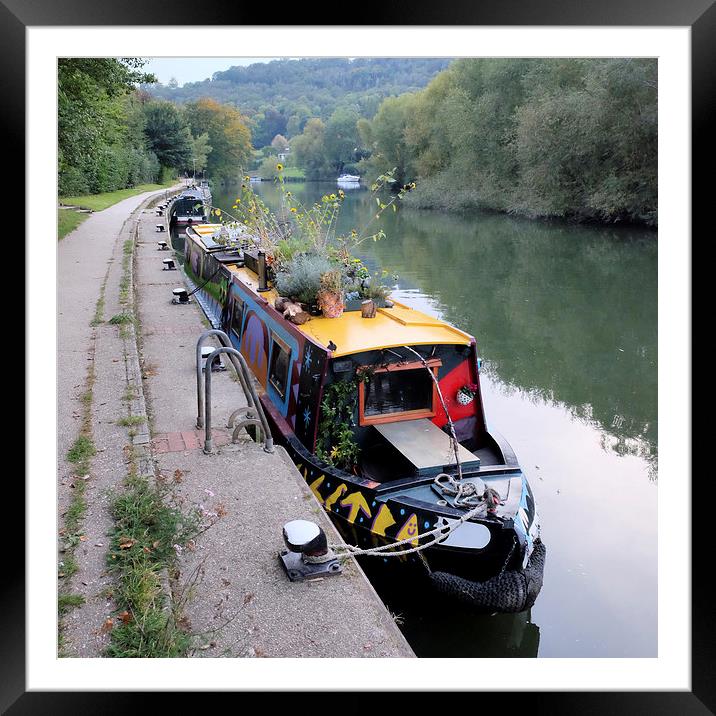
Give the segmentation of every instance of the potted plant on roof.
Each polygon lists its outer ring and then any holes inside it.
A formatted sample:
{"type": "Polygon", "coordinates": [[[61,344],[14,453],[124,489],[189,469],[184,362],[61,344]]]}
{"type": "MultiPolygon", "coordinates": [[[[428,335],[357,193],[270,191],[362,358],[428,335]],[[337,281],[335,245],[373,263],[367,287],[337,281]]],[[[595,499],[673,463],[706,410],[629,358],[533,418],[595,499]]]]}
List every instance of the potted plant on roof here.
{"type": "Polygon", "coordinates": [[[279,295],[301,305],[306,312],[312,315],[320,315],[320,310],[317,306],[318,296],[323,287],[321,279],[323,275],[336,269],[326,257],[310,253],[301,253],[294,256],[283,264],[281,271],[277,272],[275,282],[275,287],[279,295]]]}
{"type": "Polygon", "coordinates": [[[325,318],[336,318],[342,315],[344,307],[342,288],[342,276],[338,267],[324,273],[320,278],[321,287],[317,295],[317,303],[325,318]]]}

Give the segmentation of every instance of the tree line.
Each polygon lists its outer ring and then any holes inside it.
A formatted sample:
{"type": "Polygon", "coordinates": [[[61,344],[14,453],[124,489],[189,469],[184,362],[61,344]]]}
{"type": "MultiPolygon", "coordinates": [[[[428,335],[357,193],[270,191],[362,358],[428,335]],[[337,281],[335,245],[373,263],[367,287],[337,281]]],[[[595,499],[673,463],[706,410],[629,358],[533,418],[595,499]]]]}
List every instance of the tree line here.
{"type": "Polygon", "coordinates": [[[137,59],[60,58],[58,64],[58,185],[60,196],[105,192],[165,180],[180,173],[206,170],[210,177],[217,180],[238,178],[241,168],[247,166],[252,157],[251,134],[246,120],[237,109],[209,99],[200,99],[180,107],[168,101],[155,99],[137,86],[155,81],[154,76],[142,71],[145,61],[137,59]]]}
{"type": "Polygon", "coordinates": [[[363,155],[358,171],[372,177],[396,166],[399,182],[417,181],[419,188],[406,199],[412,206],[458,210],[484,208],[535,217],[551,217],[608,222],[622,221],[657,225],[657,60],[649,59],[458,59],[432,80],[424,90],[385,99],[372,119],[357,121],[363,155]]]}
{"type": "Polygon", "coordinates": [[[325,123],[338,108],[350,108],[362,117],[372,117],[385,97],[421,89],[441,70],[448,66],[449,60],[437,58],[304,58],[291,60],[285,59],[234,67],[213,74],[211,78],[198,82],[187,83],[180,87],[175,80],[165,84],[154,84],[143,87],[155,97],[182,104],[206,97],[237,107],[247,118],[252,132],[254,146],[258,149],[268,146],[277,134],[289,139],[302,133],[308,121],[316,117],[325,123]]]}
{"type": "Polygon", "coordinates": [[[107,191],[166,178],[168,173],[205,170],[213,180],[235,180],[242,170],[257,168],[266,179],[276,174],[276,155],[290,146],[286,162],[307,179],[335,179],[341,172],[360,173],[371,179],[395,168],[399,185],[415,181],[418,187],[405,200],[412,206],[453,210],[488,209],[535,217],[558,217],[583,221],[657,223],[657,61],[653,59],[479,59],[443,60],[333,59],[285,60],[232,68],[206,82],[166,88],[142,71],[144,61],[136,59],[78,59],[59,60],[59,183],[61,195],[107,191]],[[231,105],[191,93],[205,91],[220,95],[227,82],[232,86],[231,105]],[[252,96],[273,97],[274,105],[252,104],[252,96]],[[406,84],[424,83],[405,92],[406,84]]]}

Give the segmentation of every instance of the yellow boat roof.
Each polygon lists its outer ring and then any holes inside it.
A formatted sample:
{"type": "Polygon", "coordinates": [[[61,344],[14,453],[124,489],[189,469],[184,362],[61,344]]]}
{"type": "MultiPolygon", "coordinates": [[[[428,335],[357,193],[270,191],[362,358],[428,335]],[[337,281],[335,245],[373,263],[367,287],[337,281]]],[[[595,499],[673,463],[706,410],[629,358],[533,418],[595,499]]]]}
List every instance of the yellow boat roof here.
{"type": "MultiPolygon", "coordinates": [[[[440,320],[396,301],[393,308],[377,308],[375,318],[363,319],[360,311],[347,311],[337,318],[312,317],[306,324],[294,326],[315,342],[325,347],[332,341],[337,347],[332,354],[337,357],[374,350],[399,347],[405,345],[423,345],[446,344],[469,345],[473,339],[470,335],[440,320]]],[[[258,279],[255,273],[249,269],[230,264],[228,268],[255,293],[258,288],[258,279]]],[[[200,225],[193,228],[200,235],[211,234],[219,225],[200,225]]],[[[278,294],[272,289],[258,294],[272,305],[278,294]]]]}
{"type": "Polygon", "coordinates": [[[411,345],[456,344],[469,345],[472,340],[470,336],[446,323],[405,305],[396,302],[393,308],[378,308],[373,319],[363,319],[360,311],[347,311],[337,318],[312,317],[310,321],[297,327],[305,334],[324,346],[332,341],[337,347],[333,353],[336,357],[373,350],[411,345]]]}

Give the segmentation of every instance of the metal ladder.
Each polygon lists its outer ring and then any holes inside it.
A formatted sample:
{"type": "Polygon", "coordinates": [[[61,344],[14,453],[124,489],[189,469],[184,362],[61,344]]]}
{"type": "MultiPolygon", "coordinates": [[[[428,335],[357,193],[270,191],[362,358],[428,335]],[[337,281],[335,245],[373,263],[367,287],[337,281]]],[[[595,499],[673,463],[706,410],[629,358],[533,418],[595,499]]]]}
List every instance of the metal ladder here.
{"type": "Polygon", "coordinates": [[[196,352],[197,418],[196,423],[198,428],[205,428],[204,454],[212,453],[213,445],[211,434],[211,394],[212,366],[221,354],[227,354],[237,375],[248,404],[247,408],[236,409],[229,417],[227,427],[233,428],[232,442],[237,442],[239,432],[242,428],[252,425],[256,427],[264,444],[264,450],[270,453],[274,452],[273,438],[262,406],[255,389],[251,373],[243,356],[233,347],[227,334],[217,328],[203,332],[197,341],[196,352]],[[204,367],[204,376],[202,380],[202,363],[201,348],[205,341],[212,336],[217,337],[223,346],[216,349],[207,357],[204,367]]]}

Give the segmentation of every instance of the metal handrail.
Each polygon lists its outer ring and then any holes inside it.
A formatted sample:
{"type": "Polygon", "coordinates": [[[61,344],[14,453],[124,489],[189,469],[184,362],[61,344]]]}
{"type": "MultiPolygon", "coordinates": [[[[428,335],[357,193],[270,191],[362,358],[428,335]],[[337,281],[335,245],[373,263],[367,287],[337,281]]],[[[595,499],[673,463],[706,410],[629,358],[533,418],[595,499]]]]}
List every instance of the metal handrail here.
{"type": "MultiPolygon", "coordinates": [[[[242,355],[235,348],[224,346],[214,350],[206,360],[204,380],[205,415],[205,436],[204,453],[211,453],[213,446],[211,434],[211,391],[212,369],[214,363],[218,356],[224,353],[232,357],[233,366],[239,365],[237,372],[242,380],[242,388],[244,384],[248,389],[246,396],[259,417],[247,419],[241,424],[245,425],[249,424],[260,425],[263,432],[264,450],[270,453],[274,452],[273,438],[261,404],[251,381],[248,367],[242,355]]],[[[232,437],[234,441],[241,425],[237,425],[232,437]]]]}
{"type": "MultiPolygon", "coordinates": [[[[204,402],[201,357],[201,349],[206,339],[212,336],[216,336],[224,347],[233,347],[229,337],[225,332],[218,329],[212,329],[206,331],[199,337],[196,348],[196,374],[197,396],[197,417],[196,424],[198,428],[204,427],[204,402]]],[[[247,399],[249,408],[254,407],[248,385],[243,372],[242,366],[235,356],[230,356],[231,361],[238,376],[247,399]]]]}

